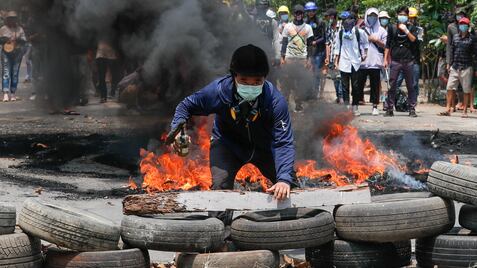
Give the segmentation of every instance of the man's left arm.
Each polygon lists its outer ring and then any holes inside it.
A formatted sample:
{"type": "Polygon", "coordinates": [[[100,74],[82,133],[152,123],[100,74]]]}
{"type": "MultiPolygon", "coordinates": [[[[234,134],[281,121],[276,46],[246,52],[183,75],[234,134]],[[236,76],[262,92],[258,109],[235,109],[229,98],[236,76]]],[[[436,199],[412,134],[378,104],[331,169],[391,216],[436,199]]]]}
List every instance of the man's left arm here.
{"type": "Polygon", "coordinates": [[[273,120],[272,141],[271,148],[275,164],[277,179],[277,183],[271,188],[268,190],[272,190],[275,186],[275,197],[282,199],[289,197],[290,186],[294,181],[295,148],[293,144],[293,132],[287,103],[283,97],[281,97],[274,106],[273,115],[273,120]]]}

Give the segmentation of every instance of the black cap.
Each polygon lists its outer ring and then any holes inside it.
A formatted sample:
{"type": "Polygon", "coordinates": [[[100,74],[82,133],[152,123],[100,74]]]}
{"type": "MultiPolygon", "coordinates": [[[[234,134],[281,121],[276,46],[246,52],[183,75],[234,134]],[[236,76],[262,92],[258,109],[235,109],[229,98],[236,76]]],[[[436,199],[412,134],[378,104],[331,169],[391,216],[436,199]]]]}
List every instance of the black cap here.
{"type": "Polygon", "coordinates": [[[304,14],[304,9],[303,5],[297,4],[296,6],[295,4],[293,11],[294,9],[294,13],[299,12],[303,12],[304,14]]]}
{"type": "Polygon", "coordinates": [[[329,8],[325,13],[324,15],[327,16],[337,16],[337,10],[333,8],[329,8]]]}
{"type": "Polygon", "coordinates": [[[267,56],[265,52],[260,48],[256,46],[249,44],[250,45],[243,46],[237,49],[233,54],[230,66],[230,71],[234,74],[238,74],[248,76],[261,76],[266,77],[269,72],[269,65],[267,56]]]}

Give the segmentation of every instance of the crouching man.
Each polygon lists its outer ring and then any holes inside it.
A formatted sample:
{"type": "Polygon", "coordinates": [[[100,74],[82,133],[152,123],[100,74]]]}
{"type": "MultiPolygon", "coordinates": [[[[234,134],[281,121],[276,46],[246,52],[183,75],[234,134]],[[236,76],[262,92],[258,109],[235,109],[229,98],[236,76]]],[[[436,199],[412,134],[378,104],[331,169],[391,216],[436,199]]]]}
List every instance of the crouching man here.
{"type": "Polygon", "coordinates": [[[237,49],[233,54],[230,66],[230,75],[219,78],[207,86],[192,95],[185,98],[177,107],[171,125],[171,133],[177,133],[179,128],[192,116],[206,116],[215,113],[215,118],[210,149],[210,166],[213,182],[212,189],[233,189],[235,176],[242,166],[248,163],[254,164],[264,176],[271,180],[275,184],[266,191],[273,193],[275,198],[280,199],[288,198],[290,194],[290,187],[295,181],[294,163],[295,155],[295,149],[293,143],[293,135],[287,102],[274,85],[265,80],[269,70],[269,66],[267,56],[263,50],[253,45],[247,45],[237,49]]]}

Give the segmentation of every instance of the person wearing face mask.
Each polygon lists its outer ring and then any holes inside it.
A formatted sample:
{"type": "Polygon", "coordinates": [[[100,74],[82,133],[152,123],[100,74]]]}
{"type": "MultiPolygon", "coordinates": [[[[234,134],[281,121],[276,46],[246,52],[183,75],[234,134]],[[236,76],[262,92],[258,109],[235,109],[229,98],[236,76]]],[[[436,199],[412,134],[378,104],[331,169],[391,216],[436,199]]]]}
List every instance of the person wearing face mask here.
{"type": "Polygon", "coordinates": [[[281,50],[283,38],[283,30],[286,25],[289,21],[289,10],[287,6],[280,6],[277,12],[278,12],[278,22],[275,27],[274,32],[273,44],[275,55],[275,61],[274,65],[278,66],[280,64],[281,54],[281,50]]]}
{"type": "Polygon", "coordinates": [[[329,8],[325,13],[325,19],[329,22],[326,31],[326,53],[325,64],[328,68],[327,73],[328,71],[329,76],[333,82],[335,89],[336,97],[336,101],[339,105],[344,103],[342,87],[340,72],[335,67],[334,57],[333,53],[336,46],[336,39],[341,28],[341,22],[337,20],[337,11],[333,8],[329,8]]]}
{"type": "Polygon", "coordinates": [[[341,75],[344,103],[349,106],[350,100],[350,84],[352,88],[352,111],[355,116],[359,116],[360,114],[358,107],[361,97],[359,90],[358,72],[362,63],[366,60],[369,46],[368,37],[364,31],[356,27],[356,20],[354,15],[347,11],[345,11],[340,16],[343,20],[343,26],[336,38],[336,45],[334,50],[335,60],[335,68],[340,71],[341,75]]]}
{"type": "Polygon", "coordinates": [[[471,97],[471,93],[473,89],[472,82],[474,74],[473,70],[473,66],[477,66],[477,40],[475,35],[471,34],[469,29],[470,21],[468,18],[464,17],[458,21],[458,33],[453,36],[449,52],[451,61],[447,64],[451,65],[449,72],[449,77],[447,85],[447,110],[439,114],[443,116],[450,116],[454,95],[454,93],[459,85],[461,85],[464,94],[463,101],[463,117],[468,117],[467,112],[467,108],[471,97]]]}
{"type": "Polygon", "coordinates": [[[362,62],[359,71],[358,70],[359,88],[360,94],[364,94],[364,89],[366,81],[369,75],[370,85],[370,101],[373,106],[372,111],[372,115],[378,116],[379,114],[378,106],[380,101],[379,95],[380,85],[380,75],[383,64],[383,58],[384,48],[387,38],[387,31],[382,28],[378,20],[378,10],[375,8],[371,8],[366,11],[364,20],[365,24],[364,30],[368,36],[369,45],[368,52],[368,56],[365,61],[362,62]]]}
{"type": "Polygon", "coordinates": [[[397,90],[397,79],[400,72],[403,71],[406,83],[408,94],[408,101],[409,117],[418,117],[415,110],[416,106],[416,93],[413,87],[413,81],[414,77],[413,72],[413,68],[415,61],[415,57],[414,50],[417,49],[417,29],[414,25],[408,24],[409,9],[404,6],[398,9],[398,20],[396,25],[390,25],[388,29],[388,34],[384,57],[384,67],[390,67],[390,81],[391,87],[388,93],[388,97],[386,101],[387,105],[385,116],[394,116],[394,107],[397,90]]]}
{"type": "Polygon", "coordinates": [[[295,98],[295,112],[302,112],[303,108],[302,103],[308,96],[310,89],[303,87],[307,87],[301,83],[306,79],[305,75],[307,71],[303,68],[311,69],[311,62],[313,43],[313,29],[309,24],[305,23],[304,16],[304,8],[301,4],[294,7],[294,20],[286,25],[283,30],[283,37],[281,53],[281,65],[286,65],[284,69],[289,69],[288,75],[292,73],[294,74],[284,78],[284,88],[286,91],[285,96],[287,99],[292,92],[295,98]]]}
{"type": "Polygon", "coordinates": [[[380,11],[378,15],[380,24],[386,31],[389,25],[390,17],[387,11],[380,11]]]}
{"type": "MultiPolygon", "coordinates": [[[[463,18],[468,16],[467,15],[464,8],[460,7],[458,7],[455,12],[454,21],[448,25],[447,30],[446,56],[446,69],[448,73],[450,70],[451,65],[449,64],[451,61],[451,56],[450,52],[451,50],[452,40],[455,35],[459,33],[458,28],[458,21],[463,18]]],[[[462,103],[463,101],[463,96],[462,87],[458,87],[456,91],[457,95],[457,104],[455,105],[455,109],[460,111],[463,107],[462,103]]]]}
{"type": "Polygon", "coordinates": [[[211,114],[215,114],[210,151],[210,167],[212,178],[212,189],[233,189],[235,176],[242,166],[248,163],[253,163],[274,185],[266,191],[272,193],[276,199],[284,199],[289,197],[291,185],[295,185],[296,178],[294,169],[295,153],[293,142],[293,132],[287,102],[274,85],[266,80],[269,70],[268,60],[264,51],[253,45],[246,45],[237,49],[233,54],[230,66],[230,74],[220,78],[188,97],[178,104],[171,125],[171,133],[167,136],[174,136],[183,125],[193,116],[207,116],[211,114]]]}

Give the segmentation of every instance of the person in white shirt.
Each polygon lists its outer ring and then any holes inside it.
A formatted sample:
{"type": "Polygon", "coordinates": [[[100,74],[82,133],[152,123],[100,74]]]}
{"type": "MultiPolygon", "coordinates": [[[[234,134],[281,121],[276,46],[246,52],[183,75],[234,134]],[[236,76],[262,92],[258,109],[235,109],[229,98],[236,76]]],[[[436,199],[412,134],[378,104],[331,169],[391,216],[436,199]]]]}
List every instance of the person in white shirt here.
{"type": "Polygon", "coordinates": [[[359,93],[359,80],[358,71],[362,62],[366,60],[369,45],[368,38],[365,32],[355,26],[356,22],[355,15],[345,10],[340,16],[343,20],[343,27],[338,34],[335,41],[336,45],[334,49],[335,61],[335,66],[341,74],[344,103],[349,106],[350,100],[349,93],[350,95],[350,82],[352,89],[352,110],[355,116],[359,116],[360,115],[358,107],[361,96],[359,93]]]}

